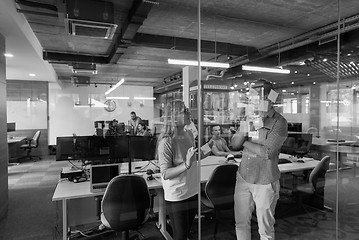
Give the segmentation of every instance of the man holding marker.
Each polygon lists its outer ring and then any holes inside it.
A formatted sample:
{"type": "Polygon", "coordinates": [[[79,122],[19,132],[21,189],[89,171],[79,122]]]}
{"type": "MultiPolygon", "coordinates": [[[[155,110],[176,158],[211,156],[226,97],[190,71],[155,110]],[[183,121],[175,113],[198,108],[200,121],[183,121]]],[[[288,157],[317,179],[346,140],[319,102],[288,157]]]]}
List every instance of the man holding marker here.
{"type": "Polygon", "coordinates": [[[280,172],[278,166],[278,162],[280,149],[287,136],[287,122],[284,117],[274,110],[273,105],[276,101],[278,94],[274,91],[271,83],[263,79],[259,79],[251,84],[248,96],[247,121],[241,122],[240,130],[232,137],[232,147],[239,149],[243,146],[242,160],[237,173],[237,178],[234,197],[235,201],[234,209],[235,213],[237,240],[251,240],[251,219],[253,210],[256,209],[260,239],[274,239],[274,226],[275,220],[274,216],[276,204],[279,197],[279,184],[280,172]],[[250,122],[255,127],[256,131],[250,131],[250,122]]]}

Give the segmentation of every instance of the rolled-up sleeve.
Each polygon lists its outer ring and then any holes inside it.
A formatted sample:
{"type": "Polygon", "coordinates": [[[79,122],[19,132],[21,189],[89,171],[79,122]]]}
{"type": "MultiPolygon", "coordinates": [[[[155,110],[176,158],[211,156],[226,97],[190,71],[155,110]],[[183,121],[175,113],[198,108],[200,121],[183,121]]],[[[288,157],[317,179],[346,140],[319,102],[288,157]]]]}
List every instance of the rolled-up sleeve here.
{"type": "Polygon", "coordinates": [[[263,145],[265,148],[266,159],[273,159],[273,157],[279,153],[282,146],[287,137],[288,132],[287,129],[287,121],[283,118],[278,118],[272,126],[272,127],[267,134],[267,135],[264,141],[263,140],[263,145]]]}
{"type": "Polygon", "coordinates": [[[170,140],[167,138],[163,138],[158,145],[158,155],[160,168],[161,174],[164,178],[167,169],[173,167],[173,157],[174,155],[170,140]]]}

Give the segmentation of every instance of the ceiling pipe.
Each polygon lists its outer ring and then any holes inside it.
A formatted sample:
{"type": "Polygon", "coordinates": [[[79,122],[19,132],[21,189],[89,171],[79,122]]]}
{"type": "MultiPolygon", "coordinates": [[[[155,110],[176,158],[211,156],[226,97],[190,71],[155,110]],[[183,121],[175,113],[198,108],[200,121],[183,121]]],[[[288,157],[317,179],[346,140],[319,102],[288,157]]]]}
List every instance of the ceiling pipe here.
{"type": "MultiPolygon", "coordinates": [[[[281,42],[258,50],[262,54],[253,59],[246,58],[232,63],[229,72],[237,74],[241,69],[241,65],[251,62],[266,58],[273,55],[307,45],[323,39],[337,35],[337,29],[334,29],[334,25],[337,26],[337,23],[333,23],[328,25],[287,40],[281,42]],[[333,29],[335,30],[323,33],[324,32],[330,29],[333,29]],[[284,45],[283,42],[287,45],[280,47],[277,46],[284,45]],[[323,34],[319,35],[315,35],[322,32],[323,34]],[[270,51],[269,49],[275,49],[270,51]],[[292,43],[296,41],[299,42],[292,43]],[[301,41],[297,41],[301,39],[301,41]]],[[[350,25],[345,25],[341,30],[342,33],[348,32],[359,28],[359,21],[350,25]]],[[[341,23],[344,24],[348,24],[354,21],[359,20],[359,14],[342,20],[341,23]]]]}

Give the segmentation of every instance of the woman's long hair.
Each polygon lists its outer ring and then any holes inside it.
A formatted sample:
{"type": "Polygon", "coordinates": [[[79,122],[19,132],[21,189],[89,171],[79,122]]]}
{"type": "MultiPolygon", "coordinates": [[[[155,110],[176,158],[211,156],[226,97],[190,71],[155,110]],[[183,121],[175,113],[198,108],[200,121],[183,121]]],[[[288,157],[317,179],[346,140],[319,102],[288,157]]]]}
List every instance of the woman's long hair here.
{"type": "MultiPolygon", "coordinates": [[[[158,138],[157,143],[156,149],[157,149],[158,149],[158,146],[162,139],[167,138],[172,139],[176,132],[178,124],[178,120],[180,117],[184,118],[185,111],[188,111],[188,108],[187,108],[182,100],[173,100],[173,101],[167,104],[166,103],[164,114],[163,116],[164,120],[164,124],[161,130],[161,133],[158,138]]],[[[158,151],[156,150],[156,154],[156,159],[158,159],[158,151]]]]}

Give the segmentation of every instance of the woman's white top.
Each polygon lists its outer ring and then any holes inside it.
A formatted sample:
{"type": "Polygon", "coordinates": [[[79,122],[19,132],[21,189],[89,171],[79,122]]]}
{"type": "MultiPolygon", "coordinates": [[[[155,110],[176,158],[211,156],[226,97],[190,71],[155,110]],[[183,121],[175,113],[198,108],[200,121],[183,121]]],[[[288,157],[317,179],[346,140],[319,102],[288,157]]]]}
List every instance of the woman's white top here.
{"type": "Polygon", "coordinates": [[[158,154],[162,180],[162,183],[164,191],[164,197],[166,201],[179,201],[187,199],[197,194],[198,194],[198,180],[197,165],[195,161],[190,168],[177,176],[171,179],[163,180],[163,175],[165,170],[169,168],[177,166],[181,164],[186,161],[186,156],[188,149],[193,146],[193,136],[191,132],[187,131],[184,136],[178,137],[166,137],[160,140],[158,147],[158,154]]]}

